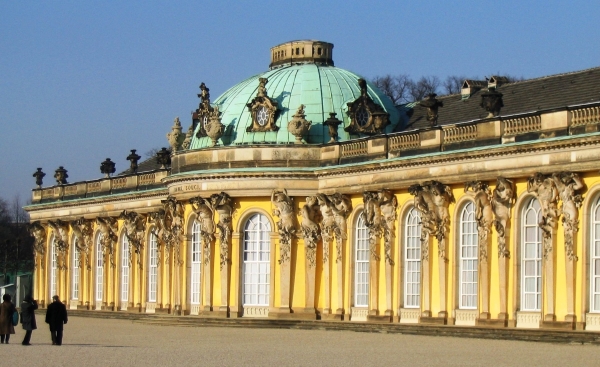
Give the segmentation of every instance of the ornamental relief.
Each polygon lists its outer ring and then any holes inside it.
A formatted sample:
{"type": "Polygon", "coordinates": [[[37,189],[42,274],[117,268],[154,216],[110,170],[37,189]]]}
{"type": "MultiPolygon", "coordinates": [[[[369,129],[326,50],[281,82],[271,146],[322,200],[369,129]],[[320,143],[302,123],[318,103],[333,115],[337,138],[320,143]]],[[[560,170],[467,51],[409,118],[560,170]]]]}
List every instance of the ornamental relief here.
{"type": "Polygon", "coordinates": [[[82,217],[78,219],[70,222],[70,224],[74,239],[74,244],[79,252],[79,262],[78,266],[82,269],[85,265],[89,271],[91,268],[90,252],[93,247],[93,221],[82,217]]]}
{"type": "Polygon", "coordinates": [[[251,114],[252,124],[246,128],[246,132],[257,132],[278,131],[279,127],[275,123],[278,111],[278,102],[267,95],[266,85],[268,82],[268,78],[259,78],[259,84],[256,96],[251,102],[246,105],[251,114]]]}
{"type": "Polygon", "coordinates": [[[143,265],[142,257],[142,253],[145,235],[146,225],[148,219],[147,215],[134,212],[127,212],[125,209],[118,218],[124,220],[124,232],[128,241],[129,261],[130,266],[132,263],[132,255],[133,253],[137,254],[137,263],[141,270],[143,265]]]}
{"type": "Polygon", "coordinates": [[[389,190],[383,189],[378,191],[367,191],[363,193],[364,210],[363,217],[365,224],[369,230],[369,240],[371,256],[375,260],[379,261],[380,257],[377,253],[376,248],[379,238],[383,236],[384,242],[385,261],[390,265],[395,265],[391,255],[391,250],[395,236],[395,227],[396,213],[398,204],[395,195],[389,190]]]}
{"type": "Polygon", "coordinates": [[[46,239],[46,230],[44,226],[39,221],[35,221],[28,225],[28,230],[34,239],[33,246],[34,264],[34,268],[37,268],[37,260],[38,254],[41,258],[41,266],[44,270],[44,258],[46,251],[45,245],[46,239]]]}
{"type": "Polygon", "coordinates": [[[374,135],[384,133],[385,127],[390,124],[389,115],[379,104],[376,104],[368,94],[368,89],[366,81],[363,79],[359,79],[358,83],[361,90],[361,96],[354,101],[347,104],[348,108],[347,114],[350,119],[350,125],[344,130],[352,134],[357,134],[374,135]]]}
{"type": "Polygon", "coordinates": [[[296,235],[295,218],[293,199],[287,195],[287,191],[284,189],[282,190],[273,190],[271,197],[271,202],[275,208],[273,211],[273,215],[279,217],[279,221],[277,223],[278,232],[279,234],[280,254],[279,265],[291,261],[291,247],[292,237],[296,235]]]}
{"type": "MultiPolygon", "coordinates": [[[[165,264],[169,261],[170,253],[172,249],[174,253],[174,261],[176,265],[182,265],[183,263],[180,250],[183,233],[183,218],[184,210],[183,205],[172,196],[168,196],[166,200],[162,200],[163,208],[156,212],[150,214],[150,218],[156,226],[153,233],[156,235],[158,244],[165,247],[165,264]]],[[[160,264],[160,253],[159,256],[159,262],[160,264]]]]}
{"type": "Polygon", "coordinates": [[[48,221],[48,226],[51,227],[54,233],[54,243],[56,247],[57,252],[57,267],[62,270],[66,270],[68,266],[67,260],[68,246],[69,248],[68,237],[68,232],[69,228],[68,223],[58,219],[54,221],[48,221]]]}
{"type": "MultiPolygon", "coordinates": [[[[200,99],[199,107],[195,111],[192,128],[193,127],[192,133],[197,128],[196,138],[198,138],[207,136],[207,126],[210,120],[212,114],[214,110],[210,103],[210,97],[209,88],[205,86],[205,82],[200,84],[201,93],[197,95],[200,99]]],[[[191,141],[191,135],[190,138],[191,141]]]]}
{"type": "Polygon", "coordinates": [[[115,246],[117,239],[118,223],[116,219],[111,217],[96,217],[96,224],[100,233],[100,243],[102,247],[103,255],[108,257],[111,267],[115,267],[115,258],[114,260],[115,246]]]}

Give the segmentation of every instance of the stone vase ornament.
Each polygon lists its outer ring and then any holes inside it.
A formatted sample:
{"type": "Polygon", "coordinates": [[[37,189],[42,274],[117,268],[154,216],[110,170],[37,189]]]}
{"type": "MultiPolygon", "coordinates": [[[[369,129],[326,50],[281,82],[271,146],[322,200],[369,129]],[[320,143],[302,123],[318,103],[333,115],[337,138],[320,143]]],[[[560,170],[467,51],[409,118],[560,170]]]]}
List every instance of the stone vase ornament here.
{"type": "Polygon", "coordinates": [[[305,118],[304,107],[305,107],[302,103],[298,108],[292,119],[288,123],[287,127],[289,132],[294,135],[296,139],[295,144],[306,144],[305,140],[302,139],[305,137],[309,130],[312,124],[312,121],[307,121],[305,118]]]}
{"type": "Polygon", "coordinates": [[[223,135],[225,130],[225,126],[221,122],[220,114],[218,106],[215,106],[213,111],[210,115],[209,121],[206,125],[206,135],[210,138],[212,142],[212,146],[216,146],[218,141],[223,135]]]}
{"type": "Polygon", "coordinates": [[[171,129],[171,132],[167,133],[166,136],[172,151],[176,151],[180,150],[183,142],[186,136],[182,133],[182,127],[178,116],[174,119],[174,123],[171,129]]]}

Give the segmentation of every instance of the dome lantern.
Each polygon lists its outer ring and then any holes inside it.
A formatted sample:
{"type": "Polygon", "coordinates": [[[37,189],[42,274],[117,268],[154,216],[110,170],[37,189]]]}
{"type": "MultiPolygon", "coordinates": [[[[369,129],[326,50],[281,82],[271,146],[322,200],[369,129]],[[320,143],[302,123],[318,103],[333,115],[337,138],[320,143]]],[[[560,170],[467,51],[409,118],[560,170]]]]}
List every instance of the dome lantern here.
{"type": "Polygon", "coordinates": [[[298,40],[284,43],[271,48],[271,58],[270,69],[276,68],[285,65],[310,63],[324,65],[335,66],[332,57],[332,50],[334,46],[332,43],[314,40],[298,40]]]}

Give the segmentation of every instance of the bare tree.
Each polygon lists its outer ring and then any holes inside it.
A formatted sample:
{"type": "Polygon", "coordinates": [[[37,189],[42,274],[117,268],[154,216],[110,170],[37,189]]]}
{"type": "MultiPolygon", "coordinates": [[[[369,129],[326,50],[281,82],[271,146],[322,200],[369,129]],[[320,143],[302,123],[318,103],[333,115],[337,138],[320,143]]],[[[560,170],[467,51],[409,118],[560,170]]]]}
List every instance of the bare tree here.
{"type": "Polygon", "coordinates": [[[152,148],[143,154],[147,158],[151,158],[157,155],[155,154],[162,149],[161,148],[157,148],[155,147],[156,148],[152,148]]]}
{"type": "Polygon", "coordinates": [[[462,76],[458,76],[454,75],[456,76],[448,76],[444,82],[443,84],[444,92],[447,94],[456,94],[460,93],[462,88],[462,84],[466,78],[467,77],[462,76]]]}
{"type": "Polygon", "coordinates": [[[404,74],[393,76],[389,74],[383,76],[376,76],[372,81],[382,92],[390,98],[395,105],[408,102],[409,90],[413,82],[408,75],[404,74]]]}
{"type": "Polygon", "coordinates": [[[440,85],[440,79],[436,76],[428,76],[426,77],[422,77],[416,82],[412,83],[409,92],[412,101],[419,101],[423,99],[427,95],[433,93],[438,93],[438,89],[440,85]]]}

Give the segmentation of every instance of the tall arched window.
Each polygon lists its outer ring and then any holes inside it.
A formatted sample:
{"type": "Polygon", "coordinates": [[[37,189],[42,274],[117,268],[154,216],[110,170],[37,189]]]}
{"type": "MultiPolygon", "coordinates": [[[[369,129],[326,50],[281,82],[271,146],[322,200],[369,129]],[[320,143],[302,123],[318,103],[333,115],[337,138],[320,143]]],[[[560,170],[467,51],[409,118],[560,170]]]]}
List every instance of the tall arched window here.
{"type": "Polygon", "coordinates": [[[541,311],[542,261],[542,233],[538,224],[541,218],[541,208],[537,199],[531,199],[526,207],[524,208],[521,223],[522,242],[521,243],[521,309],[524,311],[541,311]]]}
{"type": "Polygon", "coordinates": [[[156,302],[157,300],[158,271],[158,247],[157,238],[155,234],[151,232],[149,239],[149,257],[148,290],[148,302],[156,302]]]}
{"type": "Polygon", "coordinates": [[[130,261],[129,242],[127,236],[123,233],[121,243],[121,297],[121,301],[126,302],[128,301],[129,289],[129,281],[130,269],[129,265],[130,261]]]}
{"type": "Polygon", "coordinates": [[[362,212],[358,218],[357,223],[355,228],[354,245],[354,307],[368,307],[369,289],[369,238],[368,229],[365,224],[362,212]]]}
{"type": "Polygon", "coordinates": [[[52,235],[50,241],[50,297],[57,295],[57,253],[55,237],[56,236],[52,235]]]}
{"type": "Polygon", "coordinates": [[[261,214],[257,214],[249,218],[245,226],[244,235],[243,262],[243,305],[258,306],[269,306],[270,270],[270,237],[271,227],[267,217],[261,214]]]}
{"type": "Polygon", "coordinates": [[[95,262],[96,260],[96,265],[95,269],[96,277],[95,297],[96,301],[102,301],[103,297],[104,265],[103,253],[101,241],[103,236],[99,234],[96,239],[96,257],[95,262]]]}
{"type": "Polygon", "coordinates": [[[600,312],[600,197],[592,207],[591,224],[590,258],[590,312],[600,312]]]}
{"type": "Polygon", "coordinates": [[[201,294],[201,251],[200,230],[200,226],[198,222],[194,221],[192,228],[191,258],[191,304],[200,304],[201,294]]]}
{"type": "Polygon", "coordinates": [[[476,309],[478,304],[478,239],[477,222],[475,218],[475,208],[473,203],[469,202],[464,207],[461,213],[460,222],[460,238],[459,261],[459,279],[460,283],[459,288],[459,309],[476,309]]]}
{"type": "Polygon", "coordinates": [[[406,216],[405,231],[404,254],[403,258],[404,262],[404,307],[409,308],[420,308],[420,292],[421,270],[421,228],[419,212],[413,207],[406,216]]]}
{"type": "Polygon", "coordinates": [[[79,267],[80,253],[78,247],[77,238],[74,238],[72,248],[73,246],[72,252],[73,256],[72,257],[72,275],[71,300],[78,300],[79,296],[79,279],[80,281],[79,267]]]}

